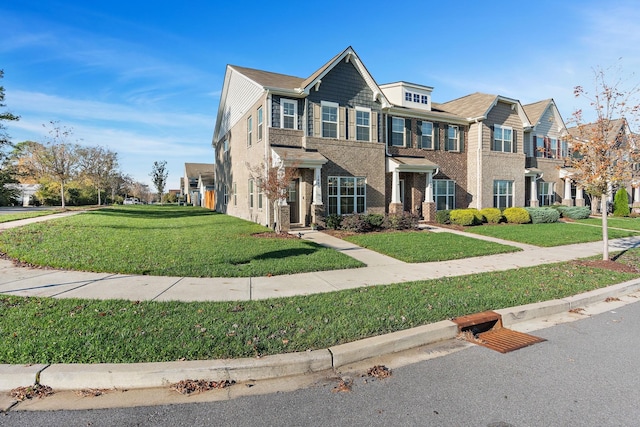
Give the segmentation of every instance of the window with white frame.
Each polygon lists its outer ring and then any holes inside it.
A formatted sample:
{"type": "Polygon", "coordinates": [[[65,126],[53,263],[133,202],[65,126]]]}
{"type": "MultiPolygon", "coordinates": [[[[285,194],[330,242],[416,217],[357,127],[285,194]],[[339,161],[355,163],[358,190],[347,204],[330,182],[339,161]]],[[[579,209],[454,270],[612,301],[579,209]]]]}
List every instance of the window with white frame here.
{"type": "Polygon", "coordinates": [[[229,146],[229,139],[227,138],[225,138],[223,142],[223,152],[228,152],[230,147],[229,146]]]}
{"type": "Polygon", "coordinates": [[[369,109],[367,109],[356,107],[356,140],[361,141],[370,141],[370,121],[371,113],[369,109]]]}
{"type": "Polygon", "coordinates": [[[261,141],[263,137],[263,108],[259,107],[257,111],[257,140],[261,141]]]}
{"type": "Polygon", "coordinates": [[[493,151],[512,152],[513,140],[513,130],[511,127],[507,127],[498,125],[494,125],[493,151]]]}
{"type": "Polygon", "coordinates": [[[322,113],[322,137],[329,138],[338,138],[338,103],[328,102],[322,101],[321,105],[322,113]]]}
{"type": "Polygon", "coordinates": [[[420,94],[414,93],[413,96],[413,102],[418,103],[420,102],[420,94]]]}
{"type": "Polygon", "coordinates": [[[419,141],[420,145],[419,148],[426,149],[433,149],[433,122],[426,122],[422,121],[420,127],[421,131],[421,135],[419,141]]]}
{"type": "Polygon", "coordinates": [[[493,207],[498,208],[507,208],[513,206],[513,181],[501,180],[495,180],[493,184],[493,198],[494,200],[493,207]]]}
{"type": "Polygon", "coordinates": [[[249,179],[248,184],[249,204],[249,208],[253,208],[254,206],[254,179],[249,179]]]}
{"type": "Polygon", "coordinates": [[[258,193],[257,198],[257,205],[258,209],[262,209],[263,207],[263,199],[264,195],[263,188],[263,184],[262,179],[258,179],[257,182],[257,189],[258,193]]]}
{"type": "Polygon", "coordinates": [[[554,183],[550,182],[542,182],[538,181],[538,200],[540,206],[548,206],[552,205],[555,201],[554,192],[554,183]]]}
{"type": "MultiPolygon", "coordinates": [[[[237,183],[235,182],[233,182],[232,190],[233,204],[235,206],[237,206],[237,183]]],[[[225,203],[226,205],[226,202],[225,203]]]]}
{"type": "Polygon", "coordinates": [[[405,118],[392,117],[391,128],[391,146],[404,146],[405,126],[405,118]]]}
{"type": "Polygon", "coordinates": [[[539,157],[540,158],[545,157],[545,144],[544,137],[542,136],[537,135],[536,137],[535,135],[535,157],[539,157]]]}
{"type": "Polygon", "coordinates": [[[328,214],[336,214],[340,215],[345,214],[360,213],[364,213],[366,208],[366,181],[364,177],[339,177],[333,176],[328,178],[328,214]]]}
{"type": "Polygon", "coordinates": [[[252,135],[253,127],[252,122],[253,124],[252,117],[253,116],[249,116],[247,120],[247,145],[250,146],[252,145],[252,135]]]}
{"type": "Polygon", "coordinates": [[[550,138],[550,158],[558,158],[559,156],[559,151],[558,140],[555,138],[550,138]]]}
{"type": "Polygon", "coordinates": [[[442,179],[436,180],[434,178],[433,183],[434,197],[434,201],[436,205],[436,210],[448,210],[455,209],[455,181],[451,180],[444,180],[442,179]]]}
{"type": "Polygon", "coordinates": [[[560,154],[561,158],[565,158],[569,156],[568,142],[565,140],[561,140],[560,145],[560,154]]]}
{"type": "Polygon", "coordinates": [[[224,204],[225,206],[228,205],[229,198],[228,185],[225,185],[224,188],[224,204]]]}
{"type": "Polygon", "coordinates": [[[412,93],[410,92],[405,92],[405,101],[412,101],[412,93]]]}
{"type": "Polygon", "coordinates": [[[281,99],[281,127],[287,129],[297,129],[297,101],[293,100],[285,99],[281,99]]]}
{"type": "Polygon", "coordinates": [[[428,104],[429,102],[429,97],[426,95],[421,95],[421,103],[424,104],[428,104]]]}
{"type": "Polygon", "coordinates": [[[447,142],[446,149],[449,151],[459,151],[460,143],[459,139],[460,139],[459,129],[458,126],[453,126],[449,125],[447,131],[447,142]]]}

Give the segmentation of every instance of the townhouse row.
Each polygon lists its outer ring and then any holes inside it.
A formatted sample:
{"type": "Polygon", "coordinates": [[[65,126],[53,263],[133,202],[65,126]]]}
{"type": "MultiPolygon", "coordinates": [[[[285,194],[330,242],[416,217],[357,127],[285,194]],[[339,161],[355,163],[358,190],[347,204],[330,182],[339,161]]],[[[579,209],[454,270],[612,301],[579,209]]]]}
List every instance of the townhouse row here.
{"type": "Polygon", "coordinates": [[[557,202],[567,205],[585,206],[585,193],[572,182],[568,161],[567,129],[554,101],[549,99],[526,105],[505,96],[476,93],[444,103],[432,102],[432,87],[405,82],[378,85],[353,49],[348,47],[306,78],[302,78],[231,65],[227,65],[212,144],[215,150],[216,210],[272,227],[275,215],[261,190],[262,186],[254,172],[259,165],[269,164],[297,170],[297,174],[289,184],[288,197],[280,203],[282,227],[320,223],[330,214],[413,212],[430,221],[435,219],[435,211],[443,209],[550,205],[557,202]]]}

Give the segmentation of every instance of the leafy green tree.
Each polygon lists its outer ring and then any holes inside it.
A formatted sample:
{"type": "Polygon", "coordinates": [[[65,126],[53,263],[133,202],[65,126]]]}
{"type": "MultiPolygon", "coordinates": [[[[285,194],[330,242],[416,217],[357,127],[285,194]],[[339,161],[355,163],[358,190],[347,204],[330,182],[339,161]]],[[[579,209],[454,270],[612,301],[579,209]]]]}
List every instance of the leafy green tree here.
{"type": "MultiPolygon", "coordinates": [[[[19,117],[7,111],[0,111],[0,205],[7,205],[13,202],[19,194],[18,189],[4,184],[11,184],[19,182],[15,178],[15,170],[9,162],[8,157],[5,150],[12,145],[4,123],[8,121],[18,121],[19,117]]],[[[5,101],[5,92],[4,87],[0,84],[0,108],[6,107],[5,101]]],[[[0,79],[4,78],[4,71],[0,69],[0,79]]]]}
{"type": "Polygon", "coordinates": [[[615,194],[614,198],[613,215],[619,217],[626,217],[630,215],[629,201],[628,194],[625,188],[621,187],[615,194]]]}
{"type": "Polygon", "coordinates": [[[80,176],[92,187],[97,191],[97,201],[98,205],[102,205],[101,192],[109,187],[110,181],[118,167],[118,157],[116,153],[106,148],[99,146],[91,147],[80,147],[77,152],[78,156],[79,168],[80,176]]]}
{"type": "Polygon", "coordinates": [[[158,199],[162,204],[162,197],[164,190],[166,186],[168,175],[168,171],[166,168],[167,161],[155,161],[153,165],[152,171],[150,175],[152,179],[152,182],[156,189],[158,194],[158,199]]]}

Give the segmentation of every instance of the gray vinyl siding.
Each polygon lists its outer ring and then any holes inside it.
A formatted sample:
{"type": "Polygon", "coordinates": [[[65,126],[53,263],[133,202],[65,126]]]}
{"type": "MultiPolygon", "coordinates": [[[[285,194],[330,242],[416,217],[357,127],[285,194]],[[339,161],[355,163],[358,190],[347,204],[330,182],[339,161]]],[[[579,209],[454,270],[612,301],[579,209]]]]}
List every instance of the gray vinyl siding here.
{"type": "MultiPolygon", "coordinates": [[[[307,98],[308,102],[318,104],[322,101],[337,102],[340,107],[355,108],[356,106],[361,107],[370,108],[372,112],[381,113],[381,107],[379,103],[373,100],[373,93],[354,65],[350,62],[341,61],[326,75],[321,79],[321,83],[318,91],[313,88],[307,98]]],[[[309,108],[308,115],[307,135],[313,135],[313,113],[312,108],[309,108]]],[[[381,126],[381,121],[382,114],[378,114],[377,128],[379,137],[381,126]]]]}
{"type": "Polygon", "coordinates": [[[297,100],[290,98],[273,95],[272,98],[272,102],[271,117],[272,123],[271,127],[280,128],[281,119],[280,115],[281,111],[281,98],[297,101],[297,129],[302,129],[302,120],[304,108],[304,100],[297,100]]]}

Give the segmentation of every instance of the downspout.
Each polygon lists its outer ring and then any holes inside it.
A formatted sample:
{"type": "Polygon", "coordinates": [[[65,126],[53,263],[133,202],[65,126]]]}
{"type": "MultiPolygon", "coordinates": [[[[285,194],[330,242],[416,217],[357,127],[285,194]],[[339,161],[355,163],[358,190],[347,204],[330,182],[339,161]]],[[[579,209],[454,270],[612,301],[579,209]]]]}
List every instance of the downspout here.
{"type": "MultiPolygon", "coordinates": [[[[269,129],[272,123],[272,96],[269,90],[270,89],[266,89],[266,113],[264,135],[265,150],[264,155],[265,171],[268,173],[270,155],[269,154],[270,146],[269,129]]],[[[270,226],[271,222],[270,207],[269,201],[267,201],[267,206],[265,218],[267,228],[271,228],[270,226]]]]}

